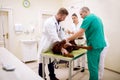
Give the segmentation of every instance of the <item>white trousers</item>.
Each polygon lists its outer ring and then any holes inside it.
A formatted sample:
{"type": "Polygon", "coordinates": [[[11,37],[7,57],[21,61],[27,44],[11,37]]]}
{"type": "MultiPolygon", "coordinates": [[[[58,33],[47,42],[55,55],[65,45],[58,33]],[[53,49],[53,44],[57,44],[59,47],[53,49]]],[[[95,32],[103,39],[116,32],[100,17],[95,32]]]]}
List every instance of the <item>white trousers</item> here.
{"type": "MultiPolygon", "coordinates": [[[[83,65],[80,67],[84,67],[85,69],[85,55],[84,55],[79,58],[75,60],[74,61],[74,67],[76,67],[80,66],[80,63],[83,65]]],[[[85,39],[79,40],[80,39],[76,39],[75,42],[77,45],[81,45],[81,44],[85,45],[86,44],[85,39]]]]}
{"type": "Polygon", "coordinates": [[[81,67],[83,67],[85,68],[85,55],[83,55],[83,56],[75,60],[74,61],[74,67],[77,67],[81,65],[79,64],[82,63],[82,65],[81,67]]]}
{"type": "Polygon", "coordinates": [[[102,80],[104,72],[104,62],[105,58],[108,48],[109,47],[105,47],[101,53],[100,57],[99,68],[99,80],[102,80]]]}

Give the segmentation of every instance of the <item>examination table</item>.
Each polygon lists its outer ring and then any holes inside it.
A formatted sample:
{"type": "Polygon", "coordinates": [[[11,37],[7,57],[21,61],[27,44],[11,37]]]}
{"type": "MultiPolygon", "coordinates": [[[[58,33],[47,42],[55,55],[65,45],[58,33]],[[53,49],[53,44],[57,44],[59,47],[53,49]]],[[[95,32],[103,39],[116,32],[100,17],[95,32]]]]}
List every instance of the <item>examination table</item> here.
{"type": "MultiPolygon", "coordinates": [[[[45,63],[45,59],[49,59],[47,58],[51,59],[55,59],[64,60],[69,62],[69,73],[68,77],[69,75],[68,79],[71,80],[72,78],[72,71],[71,73],[72,69],[72,61],[73,61],[79,58],[84,55],[85,55],[85,54],[87,50],[85,49],[78,49],[80,50],[76,50],[72,51],[71,55],[72,54],[75,56],[73,58],[65,57],[61,55],[54,54],[50,51],[43,53],[41,55],[43,63],[44,65],[45,63]]],[[[44,75],[45,72],[45,65],[41,66],[43,67],[43,77],[45,74],[44,75]]]]}

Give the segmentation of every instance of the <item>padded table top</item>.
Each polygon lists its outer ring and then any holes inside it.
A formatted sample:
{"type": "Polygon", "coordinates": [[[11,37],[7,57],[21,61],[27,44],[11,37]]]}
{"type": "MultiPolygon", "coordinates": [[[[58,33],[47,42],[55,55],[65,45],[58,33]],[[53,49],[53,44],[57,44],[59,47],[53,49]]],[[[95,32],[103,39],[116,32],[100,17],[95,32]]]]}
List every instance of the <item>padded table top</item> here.
{"type": "Polygon", "coordinates": [[[78,49],[80,50],[75,50],[70,53],[74,55],[74,57],[73,58],[67,57],[62,56],[62,55],[55,54],[54,55],[52,51],[50,51],[42,53],[42,56],[49,57],[57,58],[62,59],[68,60],[72,60],[76,59],[85,54],[87,50],[85,49],[78,49]]]}

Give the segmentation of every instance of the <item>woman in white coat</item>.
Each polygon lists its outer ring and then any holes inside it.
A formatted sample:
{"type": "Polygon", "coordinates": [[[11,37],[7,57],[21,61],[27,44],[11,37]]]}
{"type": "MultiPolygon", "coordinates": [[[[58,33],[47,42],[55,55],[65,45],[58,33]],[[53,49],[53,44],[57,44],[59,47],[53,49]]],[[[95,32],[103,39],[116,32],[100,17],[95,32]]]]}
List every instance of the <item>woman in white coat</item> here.
{"type": "MultiPolygon", "coordinates": [[[[81,23],[80,25],[80,23],[78,19],[78,17],[76,13],[73,13],[72,16],[73,23],[70,30],[67,31],[68,34],[72,35],[76,32],[79,31],[81,23]]],[[[80,68],[80,62],[82,62],[82,68],[81,72],[84,72],[85,66],[85,55],[80,58],[74,61],[74,69],[72,70],[79,70],[80,68]]],[[[85,38],[81,39],[77,39],[75,40],[76,44],[80,45],[84,44],[83,45],[86,43],[85,36],[82,36],[85,38]]]]}
{"type": "MultiPolygon", "coordinates": [[[[39,44],[39,48],[38,51],[39,57],[41,53],[49,50],[50,48],[51,50],[51,46],[52,46],[54,42],[63,40],[64,38],[65,40],[65,36],[64,33],[61,28],[60,23],[60,22],[65,20],[66,16],[68,15],[68,11],[64,8],[60,8],[55,16],[51,17],[45,21],[43,28],[43,30],[41,40],[39,44]]],[[[50,80],[60,80],[56,78],[54,71],[53,61],[49,60],[48,68],[49,72],[50,80]]],[[[40,57],[39,70],[38,71],[40,76],[43,77],[42,74],[42,61],[40,57]]],[[[66,53],[64,50],[66,49],[62,49],[62,52],[66,53]]]]}

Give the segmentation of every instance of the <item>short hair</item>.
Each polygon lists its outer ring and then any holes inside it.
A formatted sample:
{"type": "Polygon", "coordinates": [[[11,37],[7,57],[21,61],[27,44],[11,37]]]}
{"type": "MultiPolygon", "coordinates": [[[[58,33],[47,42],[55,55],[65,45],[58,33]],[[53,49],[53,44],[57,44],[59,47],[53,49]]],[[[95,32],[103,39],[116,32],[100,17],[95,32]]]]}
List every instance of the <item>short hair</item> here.
{"type": "Polygon", "coordinates": [[[86,12],[90,12],[90,9],[87,7],[83,7],[82,6],[81,11],[86,12]]]}
{"type": "Polygon", "coordinates": [[[69,14],[67,10],[68,9],[62,8],[59,9],[57,14],[68,15],[69,14]]]}
{"type": "Polygon", "coordinates": [[[72,16],[74,16],[78,17],[76,13],[73,13],[72,16]]]}

